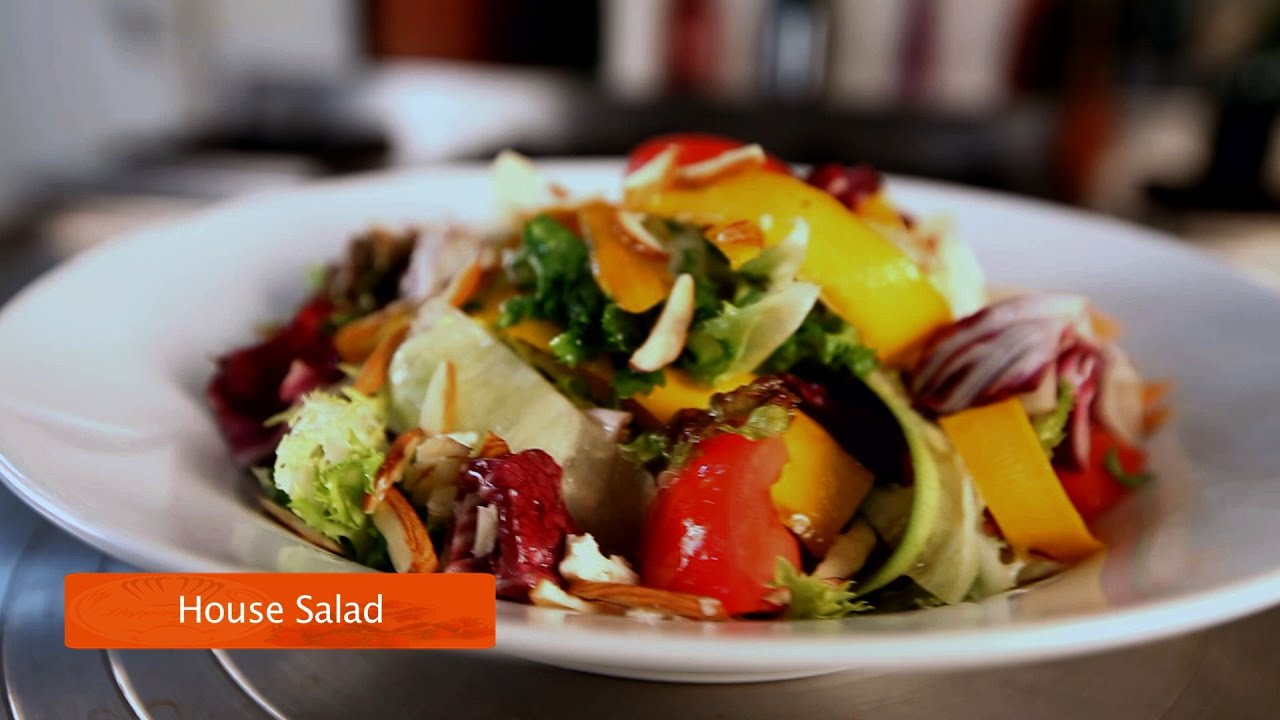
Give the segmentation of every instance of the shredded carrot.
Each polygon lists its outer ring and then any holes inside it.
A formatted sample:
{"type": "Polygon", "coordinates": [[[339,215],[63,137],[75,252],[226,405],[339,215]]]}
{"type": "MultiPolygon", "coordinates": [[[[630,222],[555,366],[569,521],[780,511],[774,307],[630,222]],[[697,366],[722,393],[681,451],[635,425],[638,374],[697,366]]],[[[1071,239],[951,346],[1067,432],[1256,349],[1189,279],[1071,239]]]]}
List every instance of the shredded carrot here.
{"type": "Polygon", "coordinates": [[[1172,381],[1166,380],[1145,383],[1142,392],[1142,403],[1143,409],[1142,426],[1144,433],[1149,434],[1153,433],[1165,424],[1172,417],[1172,411],[1164,402],[1173,387],[1172,381]]]}
{"type": "Polygon", "coordinates": [[[408,321],[408,309],[396,303],[341,327],[334,336],[334,346],[343,362],[355,364],[363,362],[374,350],[379,342],[408,321]]]}
{"type": "Polygon", "coordinates": [[[473,259],[454,277],[445,293],[445,298],[448,304],[456,308],[460,308],[473,298],[481,287],[484,274],[484,268],[479,259],[473,259]]]}
{"type": "Polygon", "coordinates": [[[1169,380],[1159,380],[1145,383],[1142,392],[1142,403],[1145,408],[1149,408],[1160,403],[1167,397],[1173,386],[1173,382],[1169,380]]]}
{"type": "Polygon", "coordinates": [[[510,452],[510,448],[504,439],[491,431],[488,431],[480,446],[480,450],[477,456],[483,458],[490,458],[499,457],[510,452]]]}
{"type": "Polygon", "coordinates": [[[1118,321],[1109,315],[1095,308],[1091,307],[1089,313],[1092,326],[1095,334],[1101,340],[1105,342],[1114,341],[1121,335],[1122,327],[1118,321]]]}
{"type": "Polygon", "coordinates": [[[396,330],[385,337],[380,341],[364,362],[354,384],[354,388],[363,394],[370,395],[377,393],[386,383],[391,358],[395,351],[408,334],[409,328],[408,323],[402,323],[396,330]]]}

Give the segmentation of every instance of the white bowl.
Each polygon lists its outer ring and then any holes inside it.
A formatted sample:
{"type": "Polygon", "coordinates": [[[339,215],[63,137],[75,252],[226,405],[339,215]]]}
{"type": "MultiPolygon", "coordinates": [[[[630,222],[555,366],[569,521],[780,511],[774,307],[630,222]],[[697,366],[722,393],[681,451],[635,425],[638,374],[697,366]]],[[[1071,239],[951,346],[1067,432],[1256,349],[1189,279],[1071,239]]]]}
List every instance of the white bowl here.
{"type": "MultiPolygon", "coordinates": [[[[621,618],[581,616],[500,602],[498,648],[518,656],[605,674],[691,682],[774,679],[852,668],[876,671],[984,665],[1075,654],[1172,635],[1226,620],[1280,602],[1280,298],[1156,232],[1059,207],[920,181],[894,179],[890,188],[899,201],[916,214],[950,213],[963,237],[973,244],[995,283],[1086,293],[1125,325],[1125,342],[1149,376],[1175,378],[1176,420],[1151,446],[1158,479],[1111,513],[1099,528],[1110,547],[1104,555],[1037,585],[975,604],[838,621],[649,625],[621,618]]],[[[355,570],[359,567],[310,547],[258,513],[249,500],[246,479],[233,467],[202,397],[214,356],[252,339],[254,323],[284,316],[302,299],[305,269],[337,254],[350,234],[372,223],[397,224],[445,217],[480,222],[492,219],[491,192],[485,167],[453,166],[355,179],[253,198],[119,239],[62,265],[0,311],[0,473],[17,494],[55,523],[108,553],[147,569],[176,571],[355,570]]],[[[611,191],[619,186],[618,162],[547,163],[551,175],[578,192],[611,191]]]]}

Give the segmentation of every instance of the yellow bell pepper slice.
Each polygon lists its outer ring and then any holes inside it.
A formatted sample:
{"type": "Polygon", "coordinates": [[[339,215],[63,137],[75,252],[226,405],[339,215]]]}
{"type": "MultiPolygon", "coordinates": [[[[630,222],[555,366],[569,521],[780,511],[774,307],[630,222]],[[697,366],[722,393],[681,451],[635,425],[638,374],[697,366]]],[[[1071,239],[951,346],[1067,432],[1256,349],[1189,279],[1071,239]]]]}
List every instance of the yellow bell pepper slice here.
{"type": "Polygon", "coordinates": [[[1010,545],[1019,550],[1035,550],[1064,561],[1076,560],[1100,550],[1103,546],[1092,534],[1072,504],[1053,470],[1020,400],[1015,397],[996,403],[966,410],[940,419],[940,424],[966,465],[994,518],[1010,545]]]}
{"type": "Polygon", "coordinates": [[[821,425],[804,413],[797,412],[783,437],[790,457],[778,480],[770,489],[771,497],[784,524],[798,536],[810,552],[819,557],[824,555],[872,488],[873,475],[842,448],[821,425]]]}
{"type": "Polygon", "coordinates": [[[820,286],[824,303],[860,330],[864,343],[877,349],[884,360],[899,359],[929,332],[951,319],[948,303],[913,260],[829,194],[798,179],[775,172],[753,170],[736,173],[706,186],[651,188],[629,192],[626,206],[642,211],[701,224],[720,226],[743,220],[754,222],[764,233],[766,245],[776,245],[803,224],[810,236],[800,276],[820,286]]]}
{"type": "Polygon", "coordinates": [[[663,302],[675,281],[664,257],[640,251],[626,238],[617,218],[617,209],[604,203],[594,201],[579,209],[578,218],[585,239],[591,251],[591,270],[602,291],[624,310],[631,313],[641,313],[663,302]]]}

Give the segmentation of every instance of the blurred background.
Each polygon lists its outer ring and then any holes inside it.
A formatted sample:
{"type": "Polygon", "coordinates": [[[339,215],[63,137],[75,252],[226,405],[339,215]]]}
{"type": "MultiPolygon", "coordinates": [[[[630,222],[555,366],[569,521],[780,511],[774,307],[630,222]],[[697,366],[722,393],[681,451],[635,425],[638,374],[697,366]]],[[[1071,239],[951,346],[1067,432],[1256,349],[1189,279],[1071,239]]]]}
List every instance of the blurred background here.
{"type": "Polygon", "coordinates": [[[39,270],[123,230],[187,213],[221,199],[338,174],[488,156],[505,146],[540,155],[614,155],[653,133],[699,129],[754,140],[792,161],[868,161],[883,170],[949,180],[1077,204],[1162,227],[1207,246],[1270,281],[1280,276],[1280,141],[1276,140],[1280,90],[1280,0],[33,0],[0,0],[0,301],[39,270]]]}

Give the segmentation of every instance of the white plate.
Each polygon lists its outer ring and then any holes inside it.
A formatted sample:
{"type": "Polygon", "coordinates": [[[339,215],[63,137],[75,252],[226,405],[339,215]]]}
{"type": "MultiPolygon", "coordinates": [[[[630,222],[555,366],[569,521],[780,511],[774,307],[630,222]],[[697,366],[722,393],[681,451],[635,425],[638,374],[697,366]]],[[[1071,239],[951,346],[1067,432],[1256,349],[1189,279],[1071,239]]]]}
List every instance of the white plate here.
{"type": "MultiPolygon", "coordinates": [[[[892,191],[916,214],[950,213],[963,237],[973,243],[995,283],[1087,293],[1126,326],[1126,343],[1150,376],[1176,378],[1177,420],[1153,444],[1158,480],[1110,514],[1101,530],[1111,549],[1103,556],[1029,589],[977,603],[897,615],[820,622],[645,625],[620,618],[577,616],[505,603],[499,609],[498,648],[519,656],[601,673],[682,681],[722,681],[794,677],[847,668],[881,671],[995,664],[1080,653],[1184,632],[1280,603],[1280,298],[1155,232],[1057,207],[919,181],[893,180],[892,191]]],[[[202,400],[213,357],[251,339],[255,323],[284,316],[301,299],[306,268],[339,252],[349,234],[375,222],[394,224],[445,217],[473,221],[491,219],[491,193],[485,168],[441,167],[328,184],[251,199],[128,236],[77,258],[44,277],[0,312],[0,470],[11,488],[45,516],[106,552],[147,569],[183,571],[358,569],[297,540],[257,512],[248,501],[246,481],[232,465],[202,400]]],[[[550,174],[580,193],[616,189],[617,163],[554,163],[550,174]]]]}

